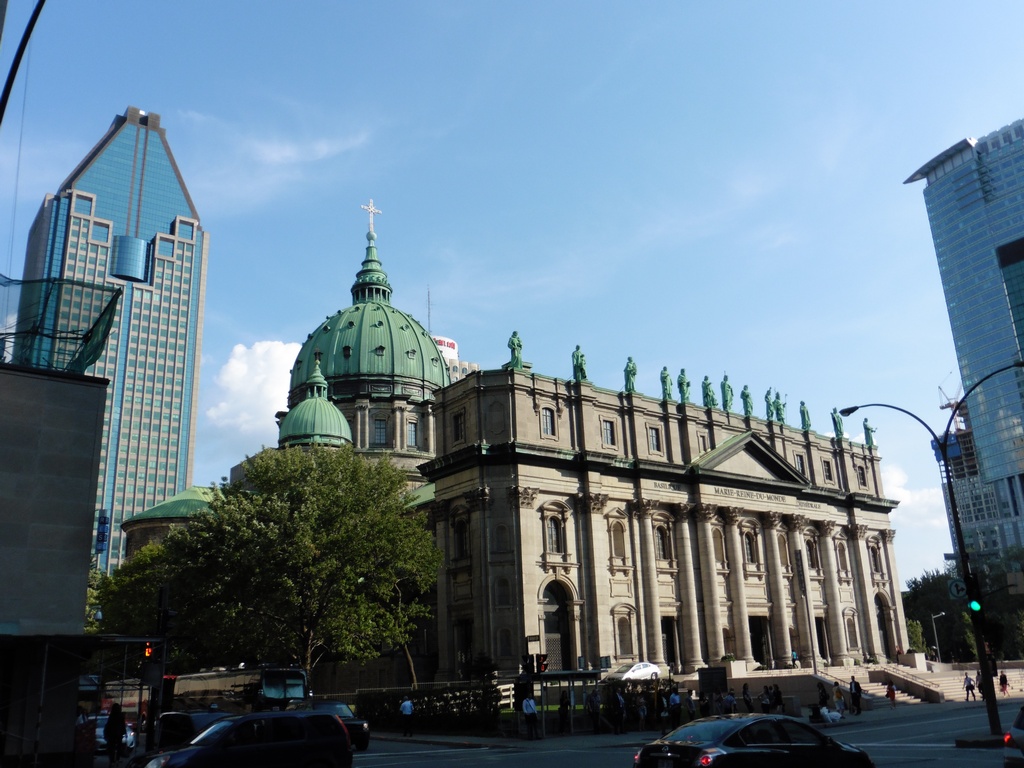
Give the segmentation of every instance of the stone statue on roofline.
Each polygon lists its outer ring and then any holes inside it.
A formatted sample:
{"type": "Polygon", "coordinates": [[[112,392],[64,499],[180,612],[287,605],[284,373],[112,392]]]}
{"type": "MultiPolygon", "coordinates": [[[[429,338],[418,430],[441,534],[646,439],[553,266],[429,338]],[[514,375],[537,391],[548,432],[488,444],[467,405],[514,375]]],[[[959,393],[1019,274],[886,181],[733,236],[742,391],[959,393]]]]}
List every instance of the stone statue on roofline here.
{"type": "Polygon", "coordinates": [[[662,401],[672,401],[672,386],[671,375],[666,365],[662,370],[660,375],[662,390],[662,401]]]}
{"type": "Polygon", "coordinates": [[[723,374],[723,379],[720,386],[722,397],[722,409],[727,412],[732,410],[733,402],[733,388],[729,382],[727,374],[723,374]]]}
{"type": "Polygon", "coordinates": [[[705,376],[702,383],[702,400],[704,408],[717,408],[718,404],[714,393],[713,386],[710,381],[709,376],[705,376]]]}
{"type": "Polygon", "coordinates": [[[842,417],[837,408],[834,407],[831,414],[835,435],[835,437],[840,439],[844,436],[843,429],[843,422],[842,417]]]}
{"type": "Polygon", "coordinates": [[[509,367],[514,370],[523,370],[522,343],[517,331],[513,331],[512,335],[508,341],[508,347],[511,352],[511,357],[509,367]]]}
{"type": "Polygon", "coordinates": [[[752,396],[748,385],[744,385],[740,395],[742,406],[744,416],[750,418],[753,414],[754,407],[753,405],[752,396]]]}
{"type": "Polygon", "coordinates": [[[636,384],[637,366],[632,357],[631,356],[627,358],[627,363],[624,370],[624,391],[628,394],[636,392],[636,384]]]}
{"type": "Polygon", "coordinates": [[[586,381],[587,377],[586,368],[586,359],[584,354],[581,350],[580,345],[576,345],[574,352],[572,353],[573,375],[574,382],[581,382],[586,381]]]}
{"type": "Polygon", "coordinates": [[[685,404],[689,403],[690,395],[690,383],[685,373],[685,369],[681,369],[677,381],[679,392],[680,402],[685,404]]]}

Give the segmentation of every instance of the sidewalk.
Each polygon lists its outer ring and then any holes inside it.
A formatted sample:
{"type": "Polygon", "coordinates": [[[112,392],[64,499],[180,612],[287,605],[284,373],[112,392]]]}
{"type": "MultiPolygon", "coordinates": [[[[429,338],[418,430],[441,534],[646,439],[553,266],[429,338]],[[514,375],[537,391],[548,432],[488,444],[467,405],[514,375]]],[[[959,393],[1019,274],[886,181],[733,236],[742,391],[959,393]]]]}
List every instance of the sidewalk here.
{"type": "MultiPolygon", "coordinates": [[[[374,732],[370,740],[399,741],[430,745],[472,749],[478,748],[526,751],[547,749],[570,742],[577,748],[586,749],[614,746],[639,747],[657,739],[661,732],[657,730],[633,731],[620,735],[609,733],[595,735],[589,728],[570,735],[549,734],[544,738],[532,741],[523,738],[453,734],[418,734],[411,737],[403,737],[399,733],[374,732]]],[[[950,701],[940,704],[902,704],[893,709],[885,707],[864,711],[860,716],[847,714],[844,719],[830,725],[812,724],[841,741],[845,740],[842,732],[845,727],[875,722],[887,722],[921,714],[922,708],[941,708],[945,711],[953,709],[983,714],[985,703],[980,700],[976,702],[950,701]]],[[[980,727],[976,733],[957,739],[953,746],[964,748],[1003,748],[1002,737],[989,734],[987,727],[980,727]]],[[[1002,723],[1005,732],[1009,727],[1010,723],[1005,716],[1002,723]]]]}

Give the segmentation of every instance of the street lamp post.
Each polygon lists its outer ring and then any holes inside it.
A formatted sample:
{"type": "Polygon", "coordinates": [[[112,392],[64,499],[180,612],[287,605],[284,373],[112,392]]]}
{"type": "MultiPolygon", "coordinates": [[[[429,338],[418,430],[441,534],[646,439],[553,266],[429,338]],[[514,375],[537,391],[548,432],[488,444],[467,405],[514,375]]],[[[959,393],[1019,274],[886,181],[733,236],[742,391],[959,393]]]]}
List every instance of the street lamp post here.
{"type": "Polygon", "coordinates": [[[935,640],[936,654],[936,661],[941,663],[941,655],[935,622],[935,618],[942,617],[946,614],[943,612],[931,616],[931,620],[933,625],[933,636],[935,640]]]}
{"type": "MultiPolygon", "coordinates": [[[[961,569],[961,574],[965,582],[968,602],[980,603],[982,596],[979,582],[972,569],[965,543],[954,491],[953,478],[948,459],[948,442],[955,418],[962,404],[981,384],[1002,372],[1016,368],[1024,368],[1024,361],[1019,360],[991,372],[980,379],[968,389],[952,409],[941,439],[928,424],[915,414],[901,407],[883,403],[872,403],[840,409],[839,413],[845,417],[864,407],[885,407],[908,415],[924,427],[931,436],[940,453],[944,469],[949,504],[961,569]]],[[[986,647],[985,636],[985,621],[980,611],[970,611],[977,650],[981,664],[980,685],[985,701],[991,734],[999,737],[1002,733],[991,669],[984,657],[986,647]]]]}

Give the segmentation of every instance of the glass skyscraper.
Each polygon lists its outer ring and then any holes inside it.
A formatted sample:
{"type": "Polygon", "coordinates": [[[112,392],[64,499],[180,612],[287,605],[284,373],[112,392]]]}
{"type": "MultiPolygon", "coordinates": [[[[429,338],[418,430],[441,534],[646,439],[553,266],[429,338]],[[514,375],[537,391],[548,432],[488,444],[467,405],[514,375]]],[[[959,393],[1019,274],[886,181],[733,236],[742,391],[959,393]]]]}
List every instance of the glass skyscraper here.
{"type": "MultiPolygon", "coordinates": [[[[1021,359],[1021,341],[1024,336],[1024,119],[978,139],[963,139],[931,160],[909,178],[906,183],[927,180],[924,195],[963,385],[966,389],[992,371],[1021,359]]],[[[1024,378],[1017,368],[992,378],[972,394],[962,413],[969,407],[968,421],[961,428],[973,440],[972,473],[976,481],[972,504],[961,503],[961,521],[968,551],[991,552],[1024,544],[1024,378]]]]}
{"type": "MultiPolygon", "coordinates": [[[[109,519],[109,545],[97,542],[98,567],[109,570],[120,562],[122,550],[121,522],[190,486],[193,462],[208,239],[172,154],[158,116],[130,107],[124,115],[117,116],[103,137],[60,186],[57,195],[47,195],[33,223],[26,252],[25,279],[60,278],[118,286],[124,290],[105,352],[88,373],[109,379],[96,507],[96,517],[109,519]]],[[[74,327],[87,308],[79,289],[62,298],[53,311],[60,313],[61,327],[74,327]]]]}

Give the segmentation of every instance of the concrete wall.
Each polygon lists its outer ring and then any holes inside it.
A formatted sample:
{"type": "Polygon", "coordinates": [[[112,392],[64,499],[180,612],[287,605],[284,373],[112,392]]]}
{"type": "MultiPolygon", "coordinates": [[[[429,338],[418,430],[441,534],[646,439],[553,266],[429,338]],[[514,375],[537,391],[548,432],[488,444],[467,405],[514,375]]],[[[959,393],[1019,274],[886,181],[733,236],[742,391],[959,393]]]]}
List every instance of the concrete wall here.
{"type": "Polygon", "coordinates": [[[0,584],[0,635],[80,634],[83,630],[86,593],[107,380],[76,375],[0,366],[0,584]]]}

